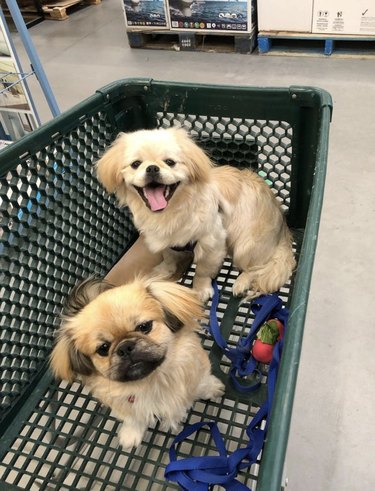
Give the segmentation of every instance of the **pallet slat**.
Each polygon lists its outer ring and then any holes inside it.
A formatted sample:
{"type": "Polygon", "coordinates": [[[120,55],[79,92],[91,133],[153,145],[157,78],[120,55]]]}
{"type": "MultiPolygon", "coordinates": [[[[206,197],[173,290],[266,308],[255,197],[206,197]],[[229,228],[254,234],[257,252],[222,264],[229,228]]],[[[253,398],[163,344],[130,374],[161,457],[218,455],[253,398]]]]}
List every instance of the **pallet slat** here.
{"type": "Polygon", "coordinates": [[[198,33],[182,31],[140,31],[128,31],[127,34],[130,48],[159,49],[183,51],[229,52],[234,52],[244,54],[252,53],[256,45],[256,32],[241,34],[230,34],[198,33]]]}
{"type": "MultiPolygon", "coordinates": [[[[301,50],[301,41],[303,41],[305,47],[310,44],[316,43],[320,43],[318,51],[324,55],[329,56],[333,54],[336,47],[348,42],[363,43],[371,44],[372,48],[369,53],[364,53],[359,48],[356,55],[369,54],[375,55],[375,36],[342,35],[328,34],[319,34],[278,31],[274,31],[266,32],[262,31],[258,33],[258,45],[260,54],[276,54],[276,50],[280,52],[280,47],[278,50],[273,46],[273,42],[284,40],[290,44],[289,48],[284,46],[281,54],[296,54],[293,50],[293,44],[301,50]]],[[[351,54],[355,55],[356,53],[354,49],[351,49],[351,54]]]]}
{"type": "Polygon", "coordinates": [[[49,2],[42,5],[43,11],[47,19],[58,20],[64,20],[68,19],[69,15],[67,14],[67,10],[74,6],[81,4],[86,5],[97,5],[101,3],[101,0],[59,0],[55,2],[49,2]]]}

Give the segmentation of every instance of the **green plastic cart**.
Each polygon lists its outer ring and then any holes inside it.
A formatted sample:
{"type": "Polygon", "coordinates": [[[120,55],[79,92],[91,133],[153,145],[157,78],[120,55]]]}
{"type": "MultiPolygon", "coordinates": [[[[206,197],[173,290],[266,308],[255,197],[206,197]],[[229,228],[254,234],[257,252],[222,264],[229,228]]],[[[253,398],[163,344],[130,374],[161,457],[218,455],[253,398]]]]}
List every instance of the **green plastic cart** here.
{"type": "MultiPolygon", "coordinates": [[[[119,422],[78,384],[54,381],[48,367],[48,360],[63,301],[74,284],[91,274],[104,275],[137,238],[129,212],[118,208],[113,197],[108,196],[96,180],[93,165],[120,131],[181,125],[189,131],[217,163],[254,168],[271,185],[281,202],[294,235],[298,268],[290,283],[281,289],[281,298],[290,308],[290,316],[267,439],[262,455],[249,471],[239,473],[239,479],[254,491],[281,490],[284,463],[323,196],[332,103],[329,94],[322,90],[308,87],[264,88],[221,86],[161,82],[148,79],[127,79],[108,85],[77,106],[0,152],[0,175],[1,335],[0,490],[83,490],[96,491],[177,489],[176,484],[165,481],[164,472],[173,435],[156,428],[149,429],[141,446],[129,453],[123,452],[115,436],[119,422]]],[[[191,410],[187,423],[209,420],[217,421],[229,452],[246,443],[246,427],[265,397],[265,385],[249,395],[237,394],[228,382],[226,394],[220,402],[198,401],[191,410]]],[[[233,345],[248,329],[252,319],[249,304],[240,304],[231,296],[231,287],[238,273],[227,260],[218,277],[221,294],[218,314],[222,331],[233,345]]],[[[215,450],[208,433],[203,430],[181,446],[181,456],[214,454],[215,450]]],[[[229,364],[207,336],[203,343],[210,351],[215,370],[226,381],[229,364]]],[[[182,277],[182,283],[192,285],[193,267],[182,277]]]]}

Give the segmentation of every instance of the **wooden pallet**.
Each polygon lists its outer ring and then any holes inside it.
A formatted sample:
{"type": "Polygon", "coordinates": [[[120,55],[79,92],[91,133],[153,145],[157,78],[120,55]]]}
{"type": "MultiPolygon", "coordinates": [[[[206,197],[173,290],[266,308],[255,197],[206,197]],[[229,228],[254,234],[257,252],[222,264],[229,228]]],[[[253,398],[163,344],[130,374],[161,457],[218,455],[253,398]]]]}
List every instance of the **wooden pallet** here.
{"type": "Polygon", "coordinates": [[[210,33],[178,31],[164,31],[160,30],[150,31],[128,31],[127,34],[130,48],[159,49],[181,51],[199,51],[223,53],[237,53],[248,54],[252,52],[256,45],[257,36],[255,30],[251,33],[238,33],[234,34],[222,33],[210,33]]]}
{"type": "Polygon", "coordinates": [[[337,57],[356,57],[371,58],[375,56],[375,36],[336,35],[301,33],[279,31],[261,32],[258,33],[258,48],[260,54],[275,55],[302,56],[329,56],[333,55],[337,57]]]}
{"type": "Polygon", "coordinates": [[[46,18],[46,19],[57,20],[65,20],[69,18],[67,12],[68,8],[69,10],[73,7],[81,4],[86,5],[97,5],[101,3],[101,0],[59,0],[41,5],[46,18]]]}

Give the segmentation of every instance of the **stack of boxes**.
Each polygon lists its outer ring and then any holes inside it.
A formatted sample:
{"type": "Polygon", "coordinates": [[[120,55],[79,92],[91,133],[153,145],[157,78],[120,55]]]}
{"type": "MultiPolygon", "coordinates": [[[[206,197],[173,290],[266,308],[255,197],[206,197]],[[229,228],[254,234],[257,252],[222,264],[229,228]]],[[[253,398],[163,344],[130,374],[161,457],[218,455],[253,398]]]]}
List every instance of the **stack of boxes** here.
{"type": "Polygon", "coordinates": [[[123,0],[127,29],[131,31],[140,30],[163,30],[210,33],[253,33],[256,28],[256,0],[123,0]]]}
{"type": "Polygon", "coordinates": [[[312,33],[324,33],[366,36],[370,35],[375,35],[375,4],[374,0],[314,0],[314,6],[312,24],[312,33]]]}
{"type": "Polygon", "coordinates": [[[260,32],[273,32],[278,31],[314,34],[361,36],[375,36],[375,0],[369,0],[258,0],[258,27],[260,32]]]}
{"type": "Polygon", "coordinates": [[[301,33],[309,35],[334,35],[375,36],[375,0],[231,0],[122,0],[124,7],[127,31],[173,31],[197,33],[243,34],[247,33],[251,36],[256,33],[257,26],[260,33],[301,33]]]}

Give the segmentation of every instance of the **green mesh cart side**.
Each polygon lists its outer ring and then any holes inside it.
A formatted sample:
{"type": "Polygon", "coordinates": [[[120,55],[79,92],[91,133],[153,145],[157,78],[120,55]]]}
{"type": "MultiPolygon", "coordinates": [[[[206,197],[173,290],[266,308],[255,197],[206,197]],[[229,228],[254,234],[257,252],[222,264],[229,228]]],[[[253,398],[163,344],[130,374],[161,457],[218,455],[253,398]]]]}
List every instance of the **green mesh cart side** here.
{"type": "MultiPolygon", "coordinates": [[[[267,439],[262,455],[250,469],[240,472],[239,479],[249,487],[258,491],[280,490],[308,298],[322,204],[332,103],[329,94],[322,90],[308,87],[261,88],[183,84],[140,79],[130,79],[116,82],[97,91],[93,96],[0,153],[0,185],[1,327],[0,490],[158,490],[177,489],[176,484],[164,481],[164,469],[168,462],[168,450],[173,436],[157,427],[149,429],[141,446],[129,453],[123,452],[117,440],[118,421],[78,383],[55,382],[48,368],[48,359],[64,298],[77,281],[92,274],[105,275],[137,237],[129,211],[118,208],[113,197],[108,196],[97,182],[93,165],[120,131],[180,125],[187,129],[217,163],[251,168],[264,177],[280,200],[293,233],[298,267],[291,281],[280,290],[281,299],[290,307],[290,316],[267,439]]],[[[219,401],[196,401],[186,423],[208,420],[217,420],[229,453],[247,442],[246,427],[266,396],[265,384],[250,395],[238,395],[227,380],[229,364],[208,336],[202,341],[210,353],[215,372],[227,383],[225,396],[219,401]]],[[[231,287],[238,274],[228,258],[217,277],[221,292],[218,313],[222,331],[232,346],[251,326],[250,304],[240,304],[231,294],[231,287]]],[[[216,454],[208,433],[204,429],[181,445],[180,456],[216,454]]],[[[184,285],[191,286],[195,265],[181,278],[184,285]]],[[[266,381],[266,366],[262,372],[266,381]]]]}

